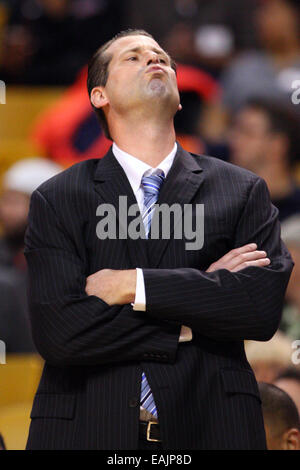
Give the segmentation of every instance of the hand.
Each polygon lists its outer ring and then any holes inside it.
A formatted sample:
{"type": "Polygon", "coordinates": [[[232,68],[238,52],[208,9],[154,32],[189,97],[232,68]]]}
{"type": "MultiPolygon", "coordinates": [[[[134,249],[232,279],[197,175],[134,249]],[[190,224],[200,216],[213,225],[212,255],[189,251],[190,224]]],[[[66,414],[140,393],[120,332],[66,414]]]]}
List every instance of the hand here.
{"type": "Polygon", "coordinates": [[[128,303],[134,302],[135,298],[136,284],[136,269],[128,270],[119,270],[103,269],[87,277],[85,290],[88,295],[95,295],[101,299],[109,305],[124,305],[128,303]]]}
{"type": "Polygon", "coordinates": [[[219,269],[226,269],[232,272],[235,272],[250,266],[261,267],[270,265],[270,259],[266,257],[267,255],[265,251],[257,251],[257,246],[255,243],[251,243],[238,248],[232,250],[225,255],[217,261],[210,265],[206,272],[211,272],[215,271],[219,269]]]}

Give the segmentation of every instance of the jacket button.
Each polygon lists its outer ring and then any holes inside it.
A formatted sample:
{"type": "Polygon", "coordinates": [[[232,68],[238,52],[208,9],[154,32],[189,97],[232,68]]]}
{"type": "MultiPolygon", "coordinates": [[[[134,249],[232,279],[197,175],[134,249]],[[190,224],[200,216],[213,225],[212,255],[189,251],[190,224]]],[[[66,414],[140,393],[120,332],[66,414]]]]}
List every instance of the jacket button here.
{"type": "Polygon", "coordinates": [[[139,403],[139,401],[135,398],[131,398],[129,401],[129,406],[132,407],[137,407],[139,403]]]}

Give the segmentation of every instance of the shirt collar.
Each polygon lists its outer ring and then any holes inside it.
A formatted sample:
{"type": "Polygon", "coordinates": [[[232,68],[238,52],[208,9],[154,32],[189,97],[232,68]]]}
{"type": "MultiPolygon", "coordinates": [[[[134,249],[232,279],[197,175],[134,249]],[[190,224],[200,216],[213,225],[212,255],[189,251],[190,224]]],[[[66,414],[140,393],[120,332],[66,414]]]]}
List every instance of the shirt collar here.
{"type": "Polygon", "coordinates": [[[177,150],[177,145],[176,141],[172,150],[164,159],[159,165],[158,167],[154,168],[135,157],[120,149],[114,141],[112,146],[112,150],[115,157],[123,169],[132,187],[134,194],[139,188],[143,177],[146,171],[148,175],[156,172],[156,170],[163,170],[166,178],[173,163],[177,150]]]}

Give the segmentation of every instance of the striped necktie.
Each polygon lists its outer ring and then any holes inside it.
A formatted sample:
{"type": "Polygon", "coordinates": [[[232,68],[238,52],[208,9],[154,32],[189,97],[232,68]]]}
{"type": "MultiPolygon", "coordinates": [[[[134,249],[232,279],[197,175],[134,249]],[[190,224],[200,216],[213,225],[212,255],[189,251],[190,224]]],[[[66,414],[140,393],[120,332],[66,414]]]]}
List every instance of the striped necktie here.
{"type": "MultiPolygon", "coordinates": [[[[144,176],[142,179],[141,184],[144,191],[144,203],[143,222],[145,227],[146,237],[148,238],[149,233],[151,224],[152,217],[154,212],[154,206],[158,199],[160,188],[165,178],[164,172],[160,171],[159,173],[148,176],[144,176]]],[[[157,418],[157,410],[151,390],[145,374],[146,373],[142,372],[141,394],[140,401],[140,405],[152,414],[157,418]]]]}

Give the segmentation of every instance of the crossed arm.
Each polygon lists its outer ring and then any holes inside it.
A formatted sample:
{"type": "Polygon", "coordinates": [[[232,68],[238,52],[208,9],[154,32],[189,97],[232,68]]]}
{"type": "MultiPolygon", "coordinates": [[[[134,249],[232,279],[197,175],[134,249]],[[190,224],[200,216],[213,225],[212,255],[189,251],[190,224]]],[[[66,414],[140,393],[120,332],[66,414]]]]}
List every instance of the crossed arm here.
{"type": "MultiPolygon", "coordinates": [[[[135,302],[136,284],[137,277],[135,269],[127,270],[119,270],[103,269],[87,277],[85,290],[88,295],[95,295],[104,301],[109,305],[123,305],[135,302]]],[[[266,252],[257,250],[257,246],[254,242],[232,250],[215,262],[210,265],[206,272],[213,272],[222,269],[226,269],[232,272],[236,272],[249,266],[262,267],[270,264],[270,260],[267,256],[266,252]]]]}
{"type": "Polygon", "coordinates": [[[29,299],[33,338],[40,353],[49,363],[60,365],[73,365],[96,364],[136,360],[147,360],[151,351],[151,360],[170,362],[175,361],[181,325],[186,325],[206,336],[221,340],[236,340],[247,339],[266,340],[274,334],[279,323],[284,293],[293,265],[290,256],[280,240],[280,228],[277,219],[277,210],[270,204],[267,190],[263,181],[259,180],[253,187],[236,230],[235,248],[241,247],[242,253],[233,251],[211,266],[206,272],[192,268],[170,269],[143,269],[146,293],[147,311],[142,314],[133,310],[130,304],[134,299],[136,279],[135,270],[113,272],[102,270],[86,279],[84,264],[57,214],[41,192],[35,191],[32,196],[28,227],[25,239],[25,251],[29,272],[29,299]],[[118,283],[119,298],[114,298],[115,283],[118,283]],[[248,246],[250,242],[256,243],[262,252],[248,246]],[[242,269],[242,263],[259,263],[251,264],[242,269]],[[266,258],[266,252],[271,263],[266,258]]]}

